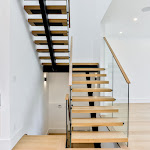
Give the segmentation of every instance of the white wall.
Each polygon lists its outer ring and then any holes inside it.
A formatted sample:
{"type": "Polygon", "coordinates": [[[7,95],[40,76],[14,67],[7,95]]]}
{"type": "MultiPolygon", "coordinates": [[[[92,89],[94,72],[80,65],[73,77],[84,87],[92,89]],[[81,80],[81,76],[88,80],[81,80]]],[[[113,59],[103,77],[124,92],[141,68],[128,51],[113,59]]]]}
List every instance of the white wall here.
{"type": "Polygon", "coordinates": [[[11,128],[10,133],[12,142],[11,145],[12,146],[17,142],[20,137],[25,134],[30,134],[35,135],[46,134],[48,129],[47,126],[48,125],[47,118],[47,95],[46,91],[47,89],[45,84],[44,86],[44,81],[42,68],[39,61],[30,33],[28,29],[29,25],[27,23],[25,16],[24,17],[23,1],[14,0],[16,1],[11,1],[11,22],[10,26],[11,32],[10,37],[11,41],[10,43],[11,47],[10,51],[11,57],[11,66],[10,79],[11,81],[10,86],[11,90],[10,95],[11,104],[10,102],[11,124],[11,128]]]}
{"type": "Polygon", "coordinates": [[[150,96],[149,92],[150,88],[150,71],[149,67],[150,61],[149,56],[150,58],[150,39],[148,38],[108,38],[108,40],[111,46],[116,54],[118,58],[129,78],[131,82],[130,87],[130,102],[141,103],[149,103],[150,101],[150,96]]]}
{"type": "MultiPolygon", "coordinates": [[[[9,102],[9,85],[10,81],[9,79],[10,69],[9,71],[10,65],[10,51],[9,46],[10,48],[9,41],[10,43],[9,34],[10,30],[9,26],[10,22],[10,5],[9,0],[4,0],[6,1],[2,1],[0,7],[0,17],[1,21],[0,26],[1,31],[0,38],[0,43],[1,47],[0,52],[1,50],[0,59],[0,71],[1,69],[0,78],[0,93],[1,97],[0,99],[1,103],[0,114],[0,149],[4,147],[9,148],[9,144],[10,128],[10,122],[9,117],[10,119],[9,102]]],[[[5,150],[4,148],[3,150],[5,150]]]]}
{"type": "Polygon", "coordinates": [[[102,1],[96,0],[72,0],[71,3],[71,24],[70,35],[73,36],[73,62],[99,62],[100,58],[101,38],[101,33],[102,33],[100,24],[103,17],[105,13],[111,2],[111,0],[100,0],[102,1]]]}
{"type": "Polygon", "coordinates": [[[65,123],[66,117],[66,103],[65,98],[66,94],[69,94],[69,74],[67,73],[48,73],[48,82],[47,82],[49,86],[49,102],[48,109],[49,107],[48,118],[48,123],[49,133],[65,133],[66,125],[66,121],[65,123]]]}
{"type": "Polygon", "coordinates": [[[35,135],[46,134],[48,131],[47,109],[48,99],[48,92],[47,94],[48,87],[44,81],[42,68],[36,53],[32,39],[29,32],[27,23],[26,18],[23,7],[23,1],[17,0],[11,1],[4,1],[0,7],[1,25],[0,23],[1,33],[1,48],[0,63],[0,67],[2,71],[0,75],[0,92],[1,96],[2,104],[0,111],[1,117],[0,124],[1,128],[0,141],[0,149],[5,150],[10,150],[16,143],[24,134],[30,134],[35,135]]]}
{"type": "Polygon", "coordinates": [[[130,102],[141,103],[148,103],[150,102],[150,98],[149,89],[150,89],[149,82],[150,82],[149,77],[150,73],[149,68],[148,70],[150,61],[149,62],[150,51],[149,53],[150,46],[149,42],[150,36],[149,28],[150,22],[147,18],[149,18],[150,16],[150,12],[143,12],[142,9],[150,4],[150,0],[143,1],[139,0],[131,0],[133,1],[128,0],[124,1],[125,0],[113,0],[102,21],[105,32],[104,34],[108,40],[110,44],[117,56],[121,64],[125,70],[131,81],[130,88],[130,102]],[[137,18],[137,21],[134,21],[134,18],[137,18]],[[119,33],[122,32],[122,34],[119,33]]]}

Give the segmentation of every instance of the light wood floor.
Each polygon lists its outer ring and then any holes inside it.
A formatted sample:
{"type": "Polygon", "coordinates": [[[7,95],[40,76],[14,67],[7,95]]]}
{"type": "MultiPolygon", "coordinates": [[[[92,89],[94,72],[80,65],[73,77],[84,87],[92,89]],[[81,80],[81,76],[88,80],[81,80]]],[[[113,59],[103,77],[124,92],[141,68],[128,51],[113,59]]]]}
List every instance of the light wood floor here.
{"type": "MultiPolygon", "coordinates": [[[[129,147],[127,148],[121,148],[121,150],[125,149],[126,150],[150,150],[150,104],[130,104],[130,125],[129,132],[130,130],[129,143],[129,147]]],[[[14,148],[13,150],[64,150],[65,144],[65,136],[63,135],[46,135],[44,136],[24,136],[18,143],[14,148]]],[[[100,150],[120,150],[116,148],[117,149],[97,149],[100,150]]],[[[94,150],[96,149],[90,148],[89,150],[94,150]]],[[[74,150],[82,150],[80,149],[75,149],[74,147],[74,150]]],[[[88,149],[87,148],[83,150],[88,150],[88,149]]]]}

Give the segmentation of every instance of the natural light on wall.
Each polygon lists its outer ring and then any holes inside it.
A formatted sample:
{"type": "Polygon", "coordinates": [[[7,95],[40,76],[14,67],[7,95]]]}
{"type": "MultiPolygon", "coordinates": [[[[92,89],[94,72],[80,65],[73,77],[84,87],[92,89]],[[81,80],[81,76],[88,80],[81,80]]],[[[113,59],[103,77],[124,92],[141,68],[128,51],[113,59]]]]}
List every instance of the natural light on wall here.
{"type": "Polygon", "coordinates": [[[47,77],[47,73],[44,73],[44,86],[46,86],[47,77]]]}

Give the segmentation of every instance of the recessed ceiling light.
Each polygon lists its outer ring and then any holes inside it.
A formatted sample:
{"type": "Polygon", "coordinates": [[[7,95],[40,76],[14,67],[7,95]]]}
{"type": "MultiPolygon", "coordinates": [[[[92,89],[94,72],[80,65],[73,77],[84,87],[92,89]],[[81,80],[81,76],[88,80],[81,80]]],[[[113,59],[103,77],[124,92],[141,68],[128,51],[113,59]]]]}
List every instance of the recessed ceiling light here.
{"type": "Polygon", "coordinates": [[[141,10],[144,12],[149,12],[150,11],[150,7],[145,7],[141,10]]]}
{"type": "Polygon", "coordinates": [[[119,32],[121,34],[124,32],[119,32]]]}
{"type": "Polygon", "coordinates": [[[133,18],[133,21],[138,21],[138,18],[133,18]]]}

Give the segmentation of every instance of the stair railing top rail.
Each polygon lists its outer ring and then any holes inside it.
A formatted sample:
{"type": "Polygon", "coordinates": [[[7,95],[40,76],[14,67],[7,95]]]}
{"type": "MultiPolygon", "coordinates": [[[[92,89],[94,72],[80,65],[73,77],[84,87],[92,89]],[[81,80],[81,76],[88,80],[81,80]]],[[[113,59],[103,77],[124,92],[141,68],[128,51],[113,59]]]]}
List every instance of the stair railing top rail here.
{"type": "Polygon", "coordinates": [[[73,41],[73,37],[71,37],[71,41],[70,50],[70,56],[69,69],[69,86],[72,86],[72,55],[73,41]]]}
{"type": "MultiPolygon", "coordinates": [[[[70,105],[69,98],[69,94],[66,94],[66,95],[65,99],[68,106],[68,108],[69,120],[70,122],[70,105]]],[[[66,107],[66,109],[67,109],[67,108],[66,107]]]]}
{"type": "Polygon", "coordinates": [[[124,78],[129,85],[131,83],[123,68],[120,63],[114,52],[106,38],[105,36],[104,39],[110,51],[113,56],[113,57],[115,60],[121,72],[124,77],[124,78]]]}

